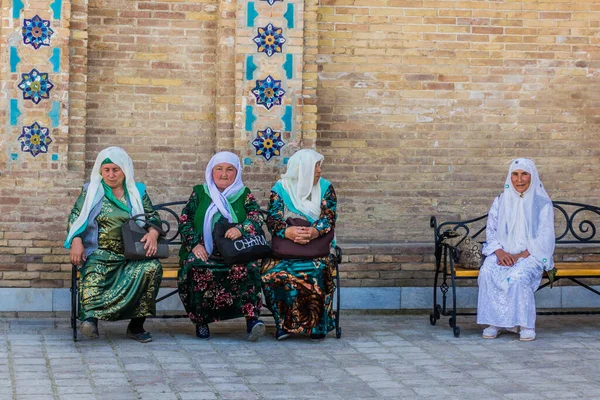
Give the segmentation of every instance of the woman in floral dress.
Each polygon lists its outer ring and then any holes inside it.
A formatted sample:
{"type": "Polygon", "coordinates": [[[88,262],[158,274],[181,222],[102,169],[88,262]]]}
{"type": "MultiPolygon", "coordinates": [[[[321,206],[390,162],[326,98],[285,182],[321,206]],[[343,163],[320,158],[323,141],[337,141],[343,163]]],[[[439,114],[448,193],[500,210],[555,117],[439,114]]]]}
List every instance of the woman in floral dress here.
{"type": "MultiPolygon", "coordinates": [[[[335,287],[335,260],[333,254],[310,260],[272,258],[263,264],[261,274],[264,294],[268,308],[272,311],[277,328],[276,335],[277,340],[285,339],[294,333],[310,335],[311,340],[323,340],[328,332],[334,329],[333,299],[335,287]]],[[[337,217],[337,198],[332,184],[320,176],[323,156],[314,150],[304,149],[295,153],[289,160],[286,174],[275,184],[271,191],[268,211],[267,224],[272,236],[289,239],[297,243],[306,244],[334,229],[337,217]],[[306,219],[311,227],[288,226],[286,221],[289,217],[306,219]]]]}
{"type": "Polygon", "coordinates": [[[249,341],[256,341],[264,334],[265,328],[264,323],[258,319],[262,303],[259,265],[257,261],[242,265],[224,265],[213,245],[212,231],[216,222],[222,217],[237,225],[226,231],[225,237],[233,240],[259,232],[262,228],[262,219],[258,204],[248,188],[243,185],[241,165],[237,156],[229,152],[219,152],[212,157],[206,168],[205,174],[206,184],[195,186],[180,218],[181,239],[183,243],[180,250],[180,268],[178,276],[179,294],[190,319],[196,326],[196,337],[207,340],[210,336],[209,323],[245,316],[249,341]]]}

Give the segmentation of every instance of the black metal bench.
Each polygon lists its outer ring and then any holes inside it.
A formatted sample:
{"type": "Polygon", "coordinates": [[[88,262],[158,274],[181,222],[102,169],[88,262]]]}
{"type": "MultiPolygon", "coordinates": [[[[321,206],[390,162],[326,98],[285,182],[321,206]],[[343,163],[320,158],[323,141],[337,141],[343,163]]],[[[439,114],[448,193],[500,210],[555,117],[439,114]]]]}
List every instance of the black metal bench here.
{"type": "MultiPolygon", "coordinates": [[[[460,221],[449,221],[438,224],[437,217],[431,216],[430,225],[434,230],[435,254],[436,266],[433,285],[433,310],[429,317],[431,325],[435,325],[440,316],[449,316],[449,324],[453,331],[455,338],[460,336],[460,328],[457,322],[457,315],[477,315],[472,312],[457,312],[456,282],[460,280],[477,279],[480,270],[466,269],[454,264],[455,250],[451,247],[441,243],[441,235],[447,230],[451,230],[466,234],[483,243],[486,229],[487,214],[476,218],[460,221]],[[452,294],[452,306],[447,306],[447,294],[450,290],[452,294]],[[438,286],[442,295],[442,305],[438,303],[438,286]]],[[[553,204],[555,211],[556,243],[567,245],[599,246],[600,240],[596,234],[596,225],[600,220],[600,207],[579,203],[556,201],[553,204]]],[[[578,279],[584,278],[600,278],[600,262],[591,261],[583,262],[564,262],[558,260],[555,252],[555,266],[557,270],[555,282],[564,278],[598,295],[600,292],[578,279]]],[[[554,311],[550,312],[537,312],[541,315],[552,314],[600,314],[600,311],[554,311]]],[[[541,290],[549,285],[549,281],[543,282],[537,290],[541,290]]]]}
{"type": "MultiPolygon", "coordinates": [[[[163,222],[165,231],[167,231],[167,240],[170,246],[175,246],[178,250],[182,243],[180,235],[179,218],[179,213],[172,207],[183,207],[188,201],[177,201],[153,205],[153,208],[158,211],[163,222]]],[[[71,278],[71,325],[73,336],[73,340],[77,342],[77,324],[79,308],[78,300],[79,280],[79,273],[76,265],[72,265],[71,278]]],[[[342,259],[342,251],[340,247],[336,245],[335,250],[335,257],[336,279],[337,286],[336,293],[336,306],[335,317],[336,337],[341,339],[342,330],[340,326],[340,288],[339,265],[342,259]]],[[[163,269],[162,280],[176,280],[178,273],[178,263],[171,267],[165,267],[163,263],[163,269]]],[[[160,302],[178,293],[178,289],[175,289],[165,295],[157,298],[156,303],[160,302]]],[[[187,318],[186,314],[166,315],[161,315],[156,316],[156,318],[187,318]]],[[[261,210],[264,215],[267,211],[261,210]]]]}

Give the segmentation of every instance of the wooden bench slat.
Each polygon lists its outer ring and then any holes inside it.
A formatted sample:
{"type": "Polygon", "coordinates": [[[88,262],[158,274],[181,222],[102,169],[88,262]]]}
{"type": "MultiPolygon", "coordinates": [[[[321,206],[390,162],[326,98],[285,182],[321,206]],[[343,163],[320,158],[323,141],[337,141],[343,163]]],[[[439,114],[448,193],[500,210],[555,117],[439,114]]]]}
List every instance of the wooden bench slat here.
{"type": "Polygon", "coordinates": [[[177,278],[178,273],[178,269],[163,268],[163,273],[162,275],[163,279],[167,278],[168,279],[172,279],[177,278]]]}
{"type": "MultiPolygon", "coordinates": [[[[600,263],[591,262],[585,263],[574,262],[572,263],[555,263],[555,267],[558,269],[556,277],[585,276],[600,276],[600,263]]],[[[458,267],[455,270],[455,276],[462,278],[477,278],[480,270],[465,269],[458,267]]]]}

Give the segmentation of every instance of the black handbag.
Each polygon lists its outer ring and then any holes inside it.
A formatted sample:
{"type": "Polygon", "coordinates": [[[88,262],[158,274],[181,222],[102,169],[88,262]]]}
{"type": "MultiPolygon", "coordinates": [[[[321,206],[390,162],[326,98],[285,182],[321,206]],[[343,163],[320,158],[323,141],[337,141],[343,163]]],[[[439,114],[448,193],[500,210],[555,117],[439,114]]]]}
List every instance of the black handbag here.
{"type": "Polygon", "coordinates": [[[225,238],[225,234],[230,227],[235,227],[236,223],[229,223],[226,219],[222,218],[215,224],[213,231],[213,241],[215,249],[213,251],[218,257],[211,256],[212,259],[222,262],[226,265],[244,264],[264,258],[271,254],[271,248],[267,239],[262,231],[254,235],[247,236],[243,236],[235,240],[225,238]]]}
{"type": "Polygon", "coordinates": [[[148,217],[153,215],[151,214],[140,214],[133,216],[122,225],[121,230],[124,246],[124,255],[127,260],[138,260],[168,258],[169,256],[169,252],[168,243],[164,237],[166,233],[163,229],[155,224],[145,220],[139,219],[143,216],[148,217]],[[159,233],[159,237],[157,241],[157,250],[154,256],[150,257],[146,256],[145,244],[140,241],[147,232],[147,231],[144,227],[140,227],[135,221],[142,220],[146,225],[146,226],[155,228],[159,233]]]}
{"type": "MultiPolygon", "coordinates": [[[[280,238],[273,235],[272,252],[275,257],[281,259],[300,259],[311,260],[316,258],[325,257],[330,254],[330,246],[335,236],[334,230],[332,229],[324,235],[316,238],[305,244],[300,244],[286,238],[280,238]]],[[[311,225],[308,221],[301,218],[290,218],[286,220],[287,226],[293,226],[310,227],[311,225]]]]}

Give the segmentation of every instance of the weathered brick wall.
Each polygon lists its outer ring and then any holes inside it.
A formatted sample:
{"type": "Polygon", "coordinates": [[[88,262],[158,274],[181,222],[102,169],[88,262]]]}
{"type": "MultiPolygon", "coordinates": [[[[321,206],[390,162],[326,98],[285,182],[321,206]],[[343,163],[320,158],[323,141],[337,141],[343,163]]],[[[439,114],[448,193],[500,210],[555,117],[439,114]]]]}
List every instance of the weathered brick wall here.
{"type": "Polygon", "coordinates": [[[89,0],[62,0],[62,17],[53,19],[49,6],[56,1],[25,1],[19,18],[13,18],[13,1],[0,0],[2,17],[0,28],[0,142],[0,287],[67,287],[70,268],[66,252],[62,248],[66,217],[99,149],[112,145],[123,145],[134,158],[137,179],[147,183],[154,202],[186,199],[193,185],[202,181],[206,162],[215,149],[234,149],[244,160],[246,181],[264,204],[270,187],[284,169],[285,158],[300,146],[314,146],[326,156],[324,175],[334,183],[339,197],[338,240],[346,250],[341,272],[343,286],[423,286],[430,283],[433,267],[429,215],[439,215],[444,219],[483,214],[502,188],[508,161],[517,155],[535,158],[549,193],[555,199],[575,199],[600,205],[597,178],[600,169],[598,145],[599,104],[598,88],[600,2],[564,1],[533,2],[525,1],[307,0],[262,1],[258,0],[151,1],[89,0]],[[49,66],[50,47],[32,50],[20,43],[20,25],[35,14],[51,21],[56,33],[50,46],[62,49],[60,72],[50,74],[57,84],[50,97],[35,107],[23,100],[16,85],[27,68],[37,65],[49,66]],[[17,139],[23,126],[33,118],[44,124],[52,124],[51,102],[59,102],[58,123],[51,131],[53,142],[47,153],[33,157],[21,151],[17,139]],[[280,105],[265,111],[249,90],[268,74],[281,81],[287,92],[280,105]],[[256,154],[251,140],[267,126],[283,131],[285,142],[281,155],[268,161],[256,154]],[[252,38],[269,22],[283,29],[284,51],[270,56],[258,52],[252,38]],[[22,61],[11,72],[10,47],[15,46],[22,61]],[[11,99],[17,99],[21,114],[11,126],[11,99]],[[248,125],[248,115],[259,117],[248,125]]]}
{"type": "Polygon", "coordinates": [[[600,205],[599,113],[598,78],[600,63],[599,39],[600,1],[438,1],[404,0],[322,0],[318,15],[319,43],[319,66],[317,148],[326,155],[325,173],[336,185],[341,202],[340,234],[347,241],[415,243],[430,240],[429,216],[466,217],[483,213],[503,187],[508,161],[517,156],[534,158],[547,189],[553,199],[579,199],[600,205]]]}

